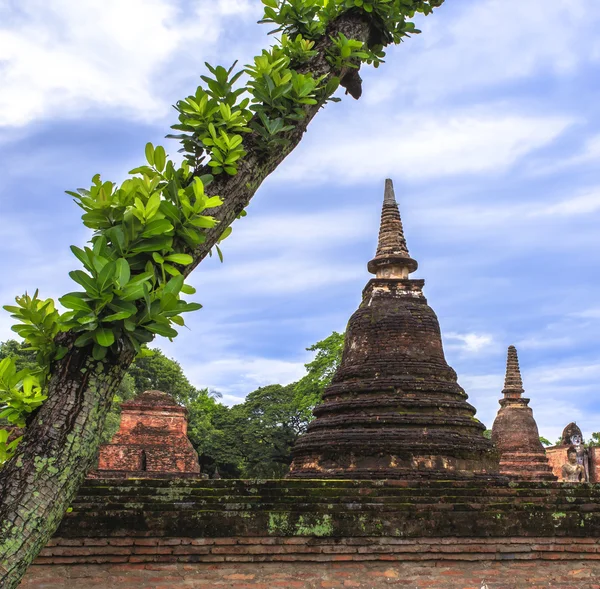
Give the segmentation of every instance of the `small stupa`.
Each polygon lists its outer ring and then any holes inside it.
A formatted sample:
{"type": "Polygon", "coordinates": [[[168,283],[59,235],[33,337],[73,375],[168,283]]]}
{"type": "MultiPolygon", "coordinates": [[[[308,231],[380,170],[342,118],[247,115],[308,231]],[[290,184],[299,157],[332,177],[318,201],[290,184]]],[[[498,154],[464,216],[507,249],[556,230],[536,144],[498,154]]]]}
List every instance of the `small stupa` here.
{"type": "Polygon", "coordinates": [[[368,271],[376,275],[365,287],[361,304],[348,323],[342,361],[320,404],[314,410],[315,419],[294,446],[290,477],[376,479],[459,479],[494,476],[498,474],[498,456],[491,443],[483,434],[485,427],[474,417],[476,409],[467,402],[467,395],[457,382],[456,372],[445,361],[438,319],[421,291],[425,281],[408,278],[417,268],[417,262],[409,255],[392,181],[386,180],[378,244],[375,257],[368,263],[368,271]]]}
{"type": "Polygon", "coordinates": [[[532,410],[529,406],[529,399],[523,397],[524,390],[516,348],[511,345],[508,349],[505,382],[503,392],[503,397],[499,402],[501,406],[492,428],[492,440],[500,452],[500,470],[501,474],[520,480],[529,481],[553,481],[557,480],[552,471],[543,446],[540,442],[538,428],[532,410]]]}
{"type": "Polygon", "coordinates": [[[111,477],[124,478],[145,476],[149,477],[190,476],[199,474],[200,470],[198,456],[187,435],[187,409],[178,404],[169,394],[159,391],[153,390],[144,392],[132,400],[122,404],[120,428],[108,444],[103,444],[100,448],[98,469],[91,474],[92,477],[111,477]]]}

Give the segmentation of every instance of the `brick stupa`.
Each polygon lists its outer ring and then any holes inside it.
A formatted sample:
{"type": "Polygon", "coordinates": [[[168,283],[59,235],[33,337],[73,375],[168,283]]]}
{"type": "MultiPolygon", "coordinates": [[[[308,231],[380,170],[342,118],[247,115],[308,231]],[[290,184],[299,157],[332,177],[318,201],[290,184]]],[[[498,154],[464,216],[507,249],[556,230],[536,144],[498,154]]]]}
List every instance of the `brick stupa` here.
{"type": "Polygon", "coordinates": [[[386,180],[379,241],[375,258],[368,263],[368,270],[376,276],[364,288],[362,303],[348,323],[342,361],[330,385],[324,392],[323,402],[313,410],[316,418],[294,445],[290,477],[376,479],[463,479],[498,476],[498,456],[491,443],[483,434],[485,427],[474,417],[476,409],[467,402],[467,395],[457,382],[456,373],[445,360],[437,317],[422,294],[423,280],[410,279],[409,274],[417,269],[417,262],[409,256],[391,180],[386,180]]]}
{"type": "Polygon", "coordinates": [[[98,469],[91,475],[97,477],[113,476],[125,478],[139,476],[164,476],[197,475],[200,471],[198,456],[187,436],[187,409],[177,404],[170,395],[159,391],[146,391],[134,399],[122,404],[120,428],[109,444],[102,445],[100,449],[98,469]]]}
{"type": "Polygon", "coordinates": [[[505,382],[503,392],[503,397],[499,402],[501,406],[492,428],[492,440],[500,452],[500,470],[501,474],[520,480],[529,481],[556,481],[544,449],[539,439],[538,428],[531,409],[528,405],[530,400],[521,396],[524,392],[516,348],[510,345],[508,349],[505,382]]]}

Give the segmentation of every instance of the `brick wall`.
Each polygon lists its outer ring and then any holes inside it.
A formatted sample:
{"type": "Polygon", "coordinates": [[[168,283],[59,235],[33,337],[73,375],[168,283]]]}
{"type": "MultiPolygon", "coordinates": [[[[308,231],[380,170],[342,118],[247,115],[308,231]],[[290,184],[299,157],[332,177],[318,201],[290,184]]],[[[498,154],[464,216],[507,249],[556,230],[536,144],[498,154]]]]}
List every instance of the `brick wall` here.
{"type": "Polygon", "coordinates": [[[469,539],[452,537],[446,538],[418,538],[368,537],[348,538],[284,537],[174,538],[147,538],[116,538],[54,539],[40,554],[36,562],[41,565],[177,563],[280,562],[301,562],[312,561],[322,563],[342,561],[464,561],[547,560],[551,561],[587,559],[600,561],[600,538],[491,538],[469,539]]]}
{"type": "Polygon", "coordinates": [[[553,561],[549,562],[444,562],[334,562],[316,566],[310,563],[271,563],[259,564],[235,563],[219,565],[199,564],[132,564],[92,565],[76,567],[56,566],[33,566],[20,589],[204,589],[213,588],[248,589],[388,589],[392,587],[400,589],[511,589],[600,589],[600,561],[572,562],[553,561]]]}
{"type": "Polygon", "coordinates": [[[22,585],[23,589],[168,589],[199,589],[203,587],[266,588],[360,587],[374,589],[391,585],[408,589],[481,589],[484,578],[488,589],[600,589],[600,555],[600,485],[579,484],[466,481],[415,482],[403,481],[333,481],[295,480],[263,481],[136,479],[117,482],[110,479],[87,481],[51,543],[44,549],[22,585]]]}

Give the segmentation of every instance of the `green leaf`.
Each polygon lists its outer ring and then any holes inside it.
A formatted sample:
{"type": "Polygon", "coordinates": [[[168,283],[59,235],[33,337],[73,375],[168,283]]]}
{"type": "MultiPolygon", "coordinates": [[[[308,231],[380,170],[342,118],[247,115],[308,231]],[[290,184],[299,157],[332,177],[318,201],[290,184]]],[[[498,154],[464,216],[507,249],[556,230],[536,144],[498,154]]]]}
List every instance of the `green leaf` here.
{"type": "Polygon", "coordinates": [[[147,221],[151,219],[157,212],[160,206],[161,199],[160,198],[160,194],[156,191],[149,199],[145,207],[145,217],[147,221]]]}
{"type": "Polygon", "coordinates": [[[103,321],[116,321],[129,318],[137,313],[137,307],[133,302],[125,301],[121,299],[115,299],[107,306],[115,313],[102,318],[103,321]]]}
{"type": "Polygon", "coordinates": [[[94,360],[99,361],[103,359],[106,355],[107,351],[107,347],[104,347],[96,343],[95,343],[92,350],[92,355],[94,359],[94,360]]]}
{"type": "Polygon", "coordinates": [[[166,154],[164,148],[161,146],[157,146],[154,151],[154,163],[155,167],[159,172],[163,172],[166,162],[166,154]]]}
{"type": "Polygon", "coordinates": [[[180,275],[171,278],[164,287],[163,292],[165,294],[169,294],[178,295],[183,287],[184,281],[184,276],[180,275]]]}
{"type": "Polygon", "coordinates": [[[185,327],[185,323],[183,318],[178,315],[177,315],[170,318],[172,322],[178,325],[185,327]]]}
{"type": "Polygon", "coordinates": [[[164,264],[165,259],[159,254],[157,252],[153,252],[152,255],[153,260],[158,264],[164,264]]]}
{"type": "Polygon", "coordinates": [[[181,274],[181,272],[175,267],[168,263],[163,265],[163,269],[169,274],[172,276],[177,276],[181,274]]]}
{"type": "Polygon", "coordinates": [[[188,284],[184,284],[181,289],[181,292],[185,294],[192,295],[196,293],[196,289],[190,285],[188,284]]]}
{"type": "Polygon", "coordinates": [[[213,228],[217,223],[216,218],[209,216],[201,216],[190,219],[189,222],[196,227],[203,228],[213,228]]]}
{"type": "Polygon", "coordinates": [[[169,220],[165,219],[157,219],[147,224],[142,233],[142,237],[154,237],[158,235],[163,235],[173,230],[173,226],[169,220]]]}
{"type": "Polygon", "coordinates": [[[102,269],[98,276],[97,281],[98,287],[101,293],[107,289],[107,288],[111,286],[116,273],[116,262],[108,262],[102,269]]]}
{"type": "Polygon", "coordinates": [[[94,333],[91,331],[86,331],[75,340],[74,345],[77,347],[83,347],[87,345],[93,341],[94,337],[94,333]]]}
{"type": "MultiPolygon", "coordinates": [[[[172,238],[167,236],[154,236],[154,237],[138,241],[136,245],[130,249],[132,253],[140,253],[145,252],[160,251],[164,249],[170,249],[172,245],[172,238]]],[[[148,225],[151,225],[156,222],[153,222],[148,225]]]]}
{"type": "Polygon", "coordinates": [[[93,333],[94,339],[98,345],[105,347],[110,347],[114,343],[115,339],[114,333],[111,329],[105,328],[97,328],[93,333]]]}
{"type": "Polygon", "coordinates": [[[179,334],[176,330],[166,325],[159,323],[155,322],[145,325],[144,324],[144,328],[149,331],[156,334],[171,338],[175,337],[179,334]]]}
{"type": "Polygon", "coordinates": [[[77,247],[72,245],[70,248],[72,252],[81,262],[88,271],[92,271],[93,269],[89,258],[87,253],[83,250],[77,247]]]}
{"type": "Polygon", "coordinates": [[[187,303],[181,300],[178,306],[178,312],[190,312],[194,311],[199,310],[203,307],[200,303],[193,302],[187,303]]]}
{"type": "Polygon", "coordinates": [[[172,254],[165,257],[165,260],[178,264],[183,265],[187,265],[192,264],[194,260],[192,256],[187,254],[172,254]]]}
{"type": "Polygon", "coordinates": [[[154,164],[154,149],[153,145],[150,142],[146,144],[145,149],[145,155],[148,162],[152,167],[154,164]]]}
{"type": "Polygon", "coordinates": [[[93,278],[86,273],[80,270],[70,271],[69,275],[73,280],[79,284],[85,289],[88,294],[92,295],[93,298],[97,298],[99,296],[99,292],[96,283],[93,278]]]}
{"type": "Polygon", "coordinates": [[[131,272],[129,264],[126,259],[122,258],[116,259],[116,280],[119,287],[122,288],[127,285],[130,279],[131,272]]]}
{"type": "Polygon", "coordinates": [[[59,298],[59,302],[65,307],[77,311],[83,311],[90,312],[91,308],[87,301],[83,299],[87,296],[83,293],[69,293],[59,298]]]}

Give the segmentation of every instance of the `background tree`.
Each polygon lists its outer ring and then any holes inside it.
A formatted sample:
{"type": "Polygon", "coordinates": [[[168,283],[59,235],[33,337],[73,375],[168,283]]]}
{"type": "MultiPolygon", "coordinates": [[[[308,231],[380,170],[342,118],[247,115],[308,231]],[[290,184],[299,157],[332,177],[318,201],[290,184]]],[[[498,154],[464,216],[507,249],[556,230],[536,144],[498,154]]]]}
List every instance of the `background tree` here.
{"type": "Polygon", "coordinates": [[[184,321],[180,314],[198,309],[199,304],[186,302],[182,295],[195,292],[184,279],[215,248],[231,232],[230,224],[241,215],[262,182],[299,143],[310,121],[341,84],[355,99],[361,95],[361,81],[358,71],[362,63],[381,64],[384,45],[398,43],[416,30],[408,19],[418,12],[428,14],[444,0],[265,0],[265,22],[275,26],[280,38],[240,72],[207,65],[209,72],[194,94],[176,103],[180,122],[175,126],[185,157],[180,167],[168,159],[163,146],[146,145],[146,160],[120,185],[93,177],[91,187],[69,193],[83,210],[82,223],[94,232],[88,248],[71,247],[83,268],[69,273],[80,289],[58,299],[68,311],[61,314],[52,300],[24,294],[8,309],[18,324],[15,329],[36,351],[37,371],[19,373],[11,360],[0,361],[0,404],[10,410],[15,423],[30,421],[15,455],[0,471],[0,585],[5,589],[16,587],[27,567],[53,534],[95,457],[113,395],[138,351],[158,334],[173,338],[184,321]]]}
{"type": "Polygon", "coordinates": [[[329,384],[341,362],[344,344],[344,334],[334,331],[331,335],[306,349],[317,353],[315,357],[311,362],[306,364],[307,374],[296,383],[295,388],[297,399],[297,405],[304,407],[309,413],[321,401],[323,392],[329,384]]]}

